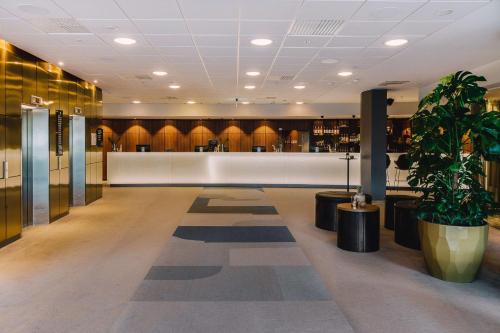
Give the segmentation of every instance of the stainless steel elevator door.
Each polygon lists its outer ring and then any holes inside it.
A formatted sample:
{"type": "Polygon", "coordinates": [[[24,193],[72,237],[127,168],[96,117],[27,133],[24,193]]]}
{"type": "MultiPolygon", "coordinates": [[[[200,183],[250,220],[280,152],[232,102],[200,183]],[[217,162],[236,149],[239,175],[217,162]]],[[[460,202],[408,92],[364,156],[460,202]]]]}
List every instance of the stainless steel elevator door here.
{"type": "Polygon", "coordinates": [[[72,206],[84,206],[86,201],[85,193],[86,189],[86,179],[85,160],[86,156],[85,143],[85,116],[72,115],[70,119],[70,165],[71,169],[70,180],[70,198],[72,206]]]}
{"type": "Polygon", "coordinates": [[[27,226],[35,224],[42,224],[49,223],[49,122],[49,114],[48,109],[42,108],[22,108],[22,186],[23,208],[23,225],[27,226]]]}

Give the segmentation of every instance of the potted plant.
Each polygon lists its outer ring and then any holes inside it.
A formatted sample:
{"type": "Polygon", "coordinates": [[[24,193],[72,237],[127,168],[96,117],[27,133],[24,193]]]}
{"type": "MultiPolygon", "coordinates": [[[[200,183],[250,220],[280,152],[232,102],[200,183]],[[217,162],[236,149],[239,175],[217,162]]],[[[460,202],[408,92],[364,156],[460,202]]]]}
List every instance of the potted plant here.
{"type": "Polygon", "coordinates": [[[418,205],[417,213],[420,221],[420,232],[422,249],[427,267],[431,275],[444,280],[458,282],[469,282],[474,279],[481,264],[488,239],[488,226],[485,220],[492,202],[491,195],[483,188],[479,177],[484,175],[483,168],[483,160],[498,160],[500,155],[500,112],[486,112],[484,97],[487,89],[477,84],[486,81],[484,77],[474,75],[469,72],[460,71],[441,79],[437,87],[428,95],[421,100],[417,113],[411,118],[413,129],[412,142],[408,155],[411,164],[408,181],[413,190],[423,192],[423,196],[418,205]]]}

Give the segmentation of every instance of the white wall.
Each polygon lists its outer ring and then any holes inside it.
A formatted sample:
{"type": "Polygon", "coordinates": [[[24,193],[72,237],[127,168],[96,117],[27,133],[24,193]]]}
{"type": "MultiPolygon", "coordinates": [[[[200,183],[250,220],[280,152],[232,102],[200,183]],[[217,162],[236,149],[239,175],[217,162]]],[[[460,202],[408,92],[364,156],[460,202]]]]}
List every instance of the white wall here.
{"type": "MultiPolygon", "coordinates": [[[[184,104],[112,104],[104,103],[104,118],[155,118],[159,119],[190,118],[257,118],[261,119],[286,118],[318,118],[322,115],[326,117],[349,117],[353,115],[359,116],[360,108],[360,103],[313,104],[305,104],[301,105],[289,104],[257,104],[245,105],[239,104],[237,108],[234,104],[196,104],[192,105],[184,104]]],[[[389,115],[398,116],[411,116],[416,110],[417,106],[417,102],[405,102],[403,103],[394,103],[388,110],[389,115]]]]}

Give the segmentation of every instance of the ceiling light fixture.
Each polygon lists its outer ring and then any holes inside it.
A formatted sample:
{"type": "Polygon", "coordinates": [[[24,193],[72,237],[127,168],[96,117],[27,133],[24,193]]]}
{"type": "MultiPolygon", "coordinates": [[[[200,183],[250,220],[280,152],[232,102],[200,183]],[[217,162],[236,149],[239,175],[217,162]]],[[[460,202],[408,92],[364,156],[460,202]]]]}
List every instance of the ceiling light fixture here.
{"type": "Polygon", "coordinates": [[[250,90],[254,89],[257,87],[254,85],[245,85],[244,88],[250,90]]]}
{"type": "Polygon", "coordinates": [[[133,100],[132,103],[135,104],[139,104],[142,102],[138,100],[133,100]]]}
{"type": "Polygon", "coordinates": [[[297,105],[301,105],[305,103],[302,101],[297,101],[296,103],[297,105]]]}
{"type": "Polygon", "coordinates": [[[192,100],[190,100],[186,102],[188,103],[186,104],[196,104],[196,102],[192,100]]]}
{"type": "Polygon", "coordinates": [[[136,43],[136,40],[135,40],[131,38],[119,37],[121,38],[115,38],[114,41],[115,42],[122,45],[132,45],[136,43]]]}
{"type": "Polygon", "coordinates": [[[304,85],[295,85],[294,88],[295,89],[301,90],[306,88],[306,86],[304,85]]]}
{"type": "Polygon", "coordinates": [[[251,44],[255,45],[256,46],[267,46],[271,44],[272,44],[272,40],[268,39],[261,38],[259,39],[255,39],[251,40],[251,44]]]}
{"type": "Polygon", "coordinates": [[[385,45],[388,46],[395,47],[404,45],[408,43],[408,40],[404,39],[392,39],[394,40],[389,40],[385,42],[385,45]]]}
{"type": "Polygon", "coordinates": [[[166,76],[168,73],[164,71],[153,71],[153,74],[157,76],[166,76]]]}
{"type": "Polygon", "coordinates": [[[245,101],[241,102],[241,104],[247,105],[250,103],[248,101],[245,101]]]}
{"type": "Polygon", "coordinates": [[[62,67],[64,66],[64,62],[60,61],[59,60],[58,64],[61,68],[62,67]]]}
{"type": "Polygon", "coordinates": [[[249,71],[245,73],[247,74],[245,75],[254,77],[256,76],[259,76],[261,73],[257,71],[249,71]]]}
{"type": "Polygon", "coordinates": [[[180,85],[176,84],[173,84],[169,85],[169,88],[172,89],[179,89],[180,87],[180,85]]]}
{"type": "Polygon", "coordinates": [[[352,75],[353,73],[349,71],[341,71],[343,72],[339,72],[338,75],[343,77],[347,77],[352,75]]]}
{"type": "Polygon", "coordinates": [[[337,59],[324,59],[320,61],[322,62],[320,63],[325,64],[335,64],[339,62],[337,59]]]}
{"type": "Polygon", "coordinates": [[[96,84],[98,83],[98,80],[93,80],[93,83],[96,84]]]}

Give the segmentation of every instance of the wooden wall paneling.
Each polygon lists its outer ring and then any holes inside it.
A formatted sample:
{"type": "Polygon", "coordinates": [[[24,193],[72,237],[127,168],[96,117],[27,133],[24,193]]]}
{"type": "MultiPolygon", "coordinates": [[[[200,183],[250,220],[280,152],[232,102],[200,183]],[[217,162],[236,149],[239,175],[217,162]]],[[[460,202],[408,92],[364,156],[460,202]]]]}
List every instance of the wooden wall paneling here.
{"type": "Polygon", "coordinates": [[[152,143],[152,134],[151,132],[152,120],[146,120],[142,119],[144,120],[138,120],[137,122],[138,140],[138,144],[145,145],[151,145],[152,143]]]}
{"type": "Polygon", "coordinates": [[[123,145],[123,150],[127,152],[135,152],[136,150],[136,145],[139,144],[139,133],[138,129],[137,120],[131,120],[126,124],[126,128],[124,133],[126,140],[126,141],[123,145]]]}
{"type": "Polygon", "coordinates": [[[190,141],[190,135],[191,121],[189,120],[180,120],[176,121],[178,131],[177,140],[177,151],[182,152],[186,152],[193,151],[189,148],[191,148],[190,141]]]}
{"type": "Polygon", "coordinates": [[[177,151],[178,147],[178,134],[179,130],[178,130],[176,122],[173,120],[165,120],[164,123],[165,146],[165,150],[173,151],[177,151]]]}
{"type": "Polygon", "coordinates": [[[202,138],[203,144],[207,144],[208,140],[212,139],[217,138],[218,127],[217,126],[217,122],[210,120],[204,120],[202,123],[202,138]]]}
{"type": "Polygon", "coordinates": [[[240,151],[243,152],[247,152],[251,151],[253,143],[253,134],[254,122],[251,120],[240,120],[240,130],[241,128],[240,137],[240,151]]]}
{"type": "Polygon", "coordinates": [[[277,121],[273,120],[269,120],[264,122],[265,126],[265,132],[266,140],[265,138],[266,145],[266,149],[269,153],[273,151],[273,147],[271,146],[275,145],[276,146],[278,140],[278,136],[277,131],[278,133],[277,125],[277,121]]]}
{"type": "Polygon", "coordinates": [[[151,143],[151,150],[155,152],[164,152],[166,148],[165,147],[165,122],[162,120],[151,120],[150,123],[151,143]]]}
{"type": "Polygon", "coordinates": [[[240,122],[237,120],[229,120],[226,125],[226,129],[228,134],[229,146],[229,151],[232,152],[240,152],[241,150],[241,133],[240,122]]]}

